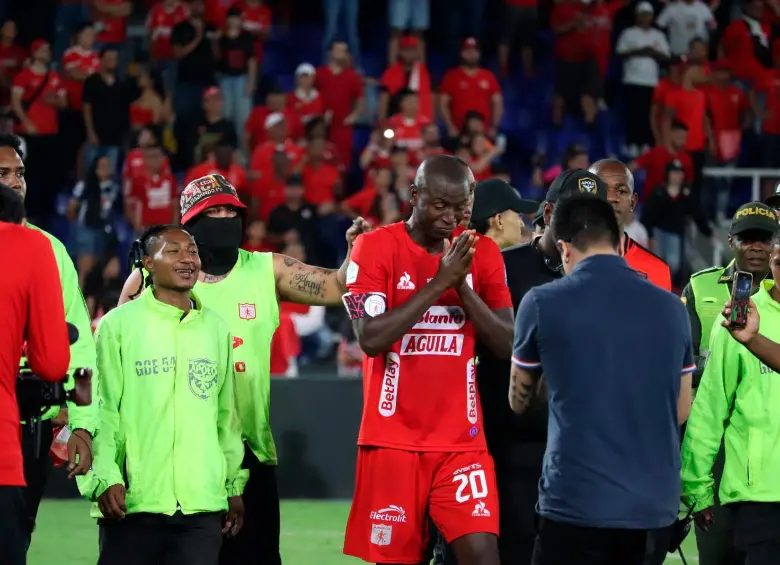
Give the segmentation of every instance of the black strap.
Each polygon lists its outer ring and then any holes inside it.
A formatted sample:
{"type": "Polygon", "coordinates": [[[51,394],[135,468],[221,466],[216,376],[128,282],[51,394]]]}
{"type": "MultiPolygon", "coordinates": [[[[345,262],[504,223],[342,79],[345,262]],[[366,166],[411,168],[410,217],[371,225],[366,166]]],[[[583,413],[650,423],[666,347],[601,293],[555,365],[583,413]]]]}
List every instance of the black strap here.
{"type": "Polygon", "coordinates": [[[27,100],[22,100],[22,105],[25,110],[29,109],[42,94],[46,87],[52,70],[49,69],[44,76],[43,80],[41,84],[33,93],[27,100]]]}

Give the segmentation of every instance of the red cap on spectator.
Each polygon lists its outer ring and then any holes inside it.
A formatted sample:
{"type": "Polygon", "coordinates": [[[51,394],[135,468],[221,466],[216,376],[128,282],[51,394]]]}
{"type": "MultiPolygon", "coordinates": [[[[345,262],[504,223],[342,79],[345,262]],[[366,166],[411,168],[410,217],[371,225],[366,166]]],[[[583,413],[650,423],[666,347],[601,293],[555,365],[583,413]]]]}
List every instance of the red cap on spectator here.
{"type": "Polygon", "coordinates": [[[215,96],[221,94],[221,92],[219,88],[215,86],[213,86],[208,88],[204,91],[203,98],[206,99],[212,96],[215,96]]]}
{"type": "Polygon", "coordinates": [[[400,48],[414,48],[418,47],[419,43],[418,37],[414,36],[405,36],[400,39],[400,48]]]}
{"type": "Polygon", "coordinates": [[[464,50],[470,48],[479,49],[479,44],[476,38],[472,37],[471,37],[464,39],[461,46],[461,50],[464,50]]]}
{"type": "Polygon", "coordinates": [[[185,224],[208,208],[219,205],[233,206],[240,212],[245,211],[246,207],[239,199],[236,189],[222,176],[217,174],[212,174],[194,180],[187,185],[181,194],[180,205],[182,216],[181,223],[185,224]]]}
{"type": "Polygon", "coordinates": [[[35,39],[31,44],[30,53],[34,53],[44,46],[49,46],[49,44],[46,40],[42,39],[35,39]]]}

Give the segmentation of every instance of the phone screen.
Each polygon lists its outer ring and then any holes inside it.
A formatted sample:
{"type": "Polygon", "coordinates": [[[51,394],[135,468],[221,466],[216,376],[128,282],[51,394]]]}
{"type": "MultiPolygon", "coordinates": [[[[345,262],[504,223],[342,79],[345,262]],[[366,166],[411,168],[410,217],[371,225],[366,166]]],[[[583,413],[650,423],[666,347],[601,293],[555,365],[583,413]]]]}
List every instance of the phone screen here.
{"type": "Polygon", "coordinates": [[[741,272],[735,273],[735,281],[733,289],[732,299],[731,327],[744,328],[747,321],[747,312],[752,286],[752,274],[741,272]]]}

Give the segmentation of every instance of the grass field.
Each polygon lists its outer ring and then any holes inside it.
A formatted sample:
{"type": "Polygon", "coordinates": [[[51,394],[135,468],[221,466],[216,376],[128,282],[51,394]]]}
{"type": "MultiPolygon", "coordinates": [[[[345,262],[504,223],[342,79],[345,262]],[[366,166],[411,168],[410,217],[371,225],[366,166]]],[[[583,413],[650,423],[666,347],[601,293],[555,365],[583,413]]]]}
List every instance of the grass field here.
{"type": "MultiPolygon", "coordinates": [[[[282,505],[282,531],[281,548],[284,565],[356,565],[362,561],[342,555],[343,533],[349,510],[349,502],[284,501],[282,505]]],[[[72,565],[95,565],[97,561],[97,527],[89,515],[89,504],[79,500],[44,500],[38,516],[38,524],[28,557],[28,565],[51,565],[57,563],[72,565]]],[[[698,563],[693,534],[684,543],[684,551],[689,565],[698,563]]],[[[673,565],[681,563],[678,555],[668,558],[666,564],[673,565]]]]}

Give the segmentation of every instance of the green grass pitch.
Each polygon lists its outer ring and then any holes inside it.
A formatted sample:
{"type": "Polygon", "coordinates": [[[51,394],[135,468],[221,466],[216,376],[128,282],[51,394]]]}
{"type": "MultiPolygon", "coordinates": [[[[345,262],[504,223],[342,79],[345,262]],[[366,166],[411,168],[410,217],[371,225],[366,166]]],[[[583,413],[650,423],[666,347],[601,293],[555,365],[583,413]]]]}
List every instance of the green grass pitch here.
{"type": "MultiPolygon", "coordinates": [[[[281,548],[284,565],[357,565],[363,561],[342,555],[343,535],[349,509],[349,501],[282,501],[282,527],[281,548]]],[[[37,526],[28,557],[28,565],[52,565],[60,563],[70,565],[95,565],[97,561],[97,528],[94,521],[89,516],[89,503],[79,500],[44,500],[39,513],[37,526]]],[[[684,543],[684,551],[689,565],[698,564],[693,534],[684,543]]],[[[679,557],[675,554],[667,559],[667,565],[681,565],[679,557]]]]}

